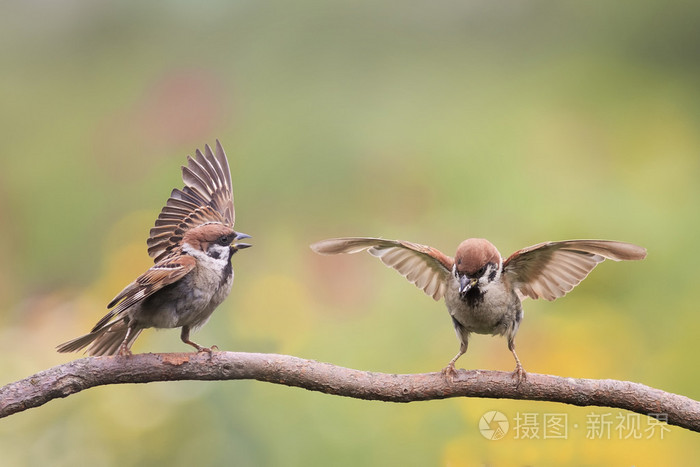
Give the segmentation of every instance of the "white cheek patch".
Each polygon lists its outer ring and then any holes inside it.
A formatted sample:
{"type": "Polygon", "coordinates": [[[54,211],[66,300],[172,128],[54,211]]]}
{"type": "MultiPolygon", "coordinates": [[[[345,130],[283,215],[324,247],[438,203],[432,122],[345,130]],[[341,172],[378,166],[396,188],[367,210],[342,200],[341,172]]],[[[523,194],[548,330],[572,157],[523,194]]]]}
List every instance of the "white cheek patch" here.
{"type": "Polygon", "coordinates": [[[223,246],[216,244],[212,244],[209,248],[207,255],[211,258],[215,260],[220,260],[225,263],[229,260],[230,256],[230,246],[223,246]]]}
{"type": "Polygon", "coordinates": [[[229,258],[229,247],[225,247],[215,244],[210,245],[208,254],[187,244],[183,245],[183,251],[197,259],[200,264],[209,266],[217,270],[222,269],[228,264],[229,258]]]}
{"type": "Polygon", "coordinates": [[[487,285],[496,281],[500,278],[501,274],[501,269],[500,264],[498,265],[493,264],[489,264],[486,270],[479,280],[480,285],[487,285]]]}

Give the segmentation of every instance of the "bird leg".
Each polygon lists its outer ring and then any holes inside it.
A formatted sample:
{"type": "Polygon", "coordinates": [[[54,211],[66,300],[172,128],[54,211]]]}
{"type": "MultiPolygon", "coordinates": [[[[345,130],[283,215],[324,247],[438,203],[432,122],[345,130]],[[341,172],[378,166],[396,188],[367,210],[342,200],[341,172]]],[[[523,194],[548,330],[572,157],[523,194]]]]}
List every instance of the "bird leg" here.
{"type": "Polygon", "coordinates": [[[517,378],[517,383],[516,387],[519,387],[523,380],[525,380],[527,375],[515,351],[514,344],[514,340],[509,338],[508,343],[508,348],[512,353],[516,361],[516,367],[513,373],[513,377],[517,378]]]}
{"type": "Polygon", "coordinates": [[[466,352],[467,348],[467,343],[462,342],[460,346],[460,350],[455,356],[442,371],[442,374],[446,376],[447,379],[451,382],[453,382],[455,377],[457,373],[455,366],[455,362],[466,352]]]}
{"type": "Polygon", "coordinates": [[[182,342],[192,346],[197,349],[197,352],[206,352],[211,354],[213,350],[218,350],[218,347],[214,345],[209,348],[200,346],[189,339],[190,327],[187,325],[183,325],[181,333],[181,338],[182,342]]]}
{"type": "Polygon", "coordinates": [[[132,353],[128,347],[128,343],[130,334],[131,334],[132,330],[131,326],[127,326],[127,328],[125,336],[121,344],[120,345],[118,353],[119,356],[130,356],[133,354],[132,353]]]}

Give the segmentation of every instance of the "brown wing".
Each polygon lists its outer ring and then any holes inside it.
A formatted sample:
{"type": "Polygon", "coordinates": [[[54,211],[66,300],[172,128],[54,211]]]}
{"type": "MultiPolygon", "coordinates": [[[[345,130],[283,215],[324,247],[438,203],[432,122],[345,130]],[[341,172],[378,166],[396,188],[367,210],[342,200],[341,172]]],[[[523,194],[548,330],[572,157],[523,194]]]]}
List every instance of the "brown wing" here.
{"type": "Polygon", "coordinates": [[[615,261],[626,260],[640,260],[646,256],[646,249],[636,245],[622,242],[602,240],[571,240],[558,242],[547,242],[528,247],[512,254],[504,263],[504,274],[513,285],[521,298],[528,297],[535,299],[542,298],[550,301],[563,296],[581,282],[597,264],[608,258],[615,261]]]}
{"type": "Polygon", "coordinates": [[[396,270],[428,295],[437,300],[443,297],[453,266],[453,260],[435,248],[405,241],[395,241],[376,238],[360,237],[328,239],[315,243],[310,247],[316,252],[325,255],[345,253],[355,253],[366,250],[371,254],[379,258],[386,265],[396,270]]]}
{"type": "Polygon", "coordinates": [[[195,259],[187,255],[174,255],[156,264],[140,276],[123,290],[108,304],[107,308],[115,307],[95,325],[91,332],[95,332],[103,327],[111,325],[114,317],[121,314],[132,306],[150,296],[164,287],[175,282],[183,277],[195,267],[195,259]]]}
{"type": "Polygon", "coordinates": [[[174,189],[158,217],[147,241],[149,254],[157,263],[171,254],[178,245],[186,231],[202,224],[212,222],[224,224],[233,227],[235,218],[230,170],[226,156],[220,143],[217,139],[214,153],[207,144],[203,153],[197,149],[194,159],[188,156],[188,165],[182,168],[182,175],[185,186],[182,190],[174,189]]]}

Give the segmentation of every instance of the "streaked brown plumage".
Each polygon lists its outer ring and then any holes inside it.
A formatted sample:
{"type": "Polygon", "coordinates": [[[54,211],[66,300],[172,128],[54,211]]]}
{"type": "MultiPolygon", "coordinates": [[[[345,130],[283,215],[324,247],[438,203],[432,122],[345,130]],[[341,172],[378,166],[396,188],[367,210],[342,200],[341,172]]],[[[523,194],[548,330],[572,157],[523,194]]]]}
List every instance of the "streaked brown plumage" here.
{"type": "Polygon", "coordinates": [[[182,327],[181,340],[201,351],[212,351],[189,340],[190,331],[205,324],[214,310],[229,294],[233,280],[231,256],[239,250],[251,246],[236,241],[250,236],[234,231],[235,214],[229,165],[222,147],[217,139],[215,152],[206,144],[204,153],[198,150],[194,159],[188,156],[188,165],[182,169],[185,186],[182,190],[174,189],[152,228],[147,242],[149,255],[154,258],[154,265],[118,294],[107,306],[112,309],[93,327],[90,333],[57,346],[59,352],[77,351],[86,348],[89,355],[129,354],[131,346],[142,330],[150,327],[163,328],[182,327]]]}
{"type": "Polygon", "coordinates": [[[460,350],[443,371],[453,377],[457,359],[466,352],[470,333],[506,335],[510,349],[516,361],[515,375],[520,383],[525,374],[514,348],[514,339],[523,315],[521,301],[526,298],[553,300],[563,296],[581,282],[596,265],[606,259],[617,261],[642,259],[647,255],[644,248],[628,243],[604,240],[574,240],[542,243],[519,250],[504,260],[496,248],[488,240],[475,238],[467,239],[460,244],[453,259],[435,248],[410,242],[367,237],[348,237],[324,240],[310,246],[319,254],[355,253],[366,250],[397,271],[435,300],[444,298],[460,343],[460,350]]]}

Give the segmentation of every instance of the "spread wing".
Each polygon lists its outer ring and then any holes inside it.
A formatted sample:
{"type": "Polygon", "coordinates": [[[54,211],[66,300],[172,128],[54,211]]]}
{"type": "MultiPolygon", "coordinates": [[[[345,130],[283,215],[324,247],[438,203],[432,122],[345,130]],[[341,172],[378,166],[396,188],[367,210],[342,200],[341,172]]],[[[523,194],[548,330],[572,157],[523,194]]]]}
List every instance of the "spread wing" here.
{"type": "Polygon", "coordinates": [[[172,253],[178,246],[185,232],[190,229],[206,223],[220,223],[233,227],[235,220],[231,177],[228,160],[220,143],[217,139],[214,152],[205,144],[204,154],[198,149],[194,158],[187,156],[188,164],[182,168],[182,174],[185,185],[182,190],[174,189],[158,217],[147,241],[149,254],[157,263],[172,253]]]}
{"type": "Polygon", "coordinates": [[[550,301],[565,295],[583,280],[597,264],[608,258],[615,261],[626,260],[640,260],[646,256],[646,249],[636,245],[622,242],[603,240],[570,240],[558,242],[546,242],[525,248],[514,253],[504,262],[503,269],[506,278],[511,282],[521,298],[529,297],[534,299],[543,298],[550,301]]]}
{"type": "Polygon", "coordinates": [[[377,257],[386,265],[396,270],[428,295],[437,300],[443,297],[450,277],[454,261],[435,248],[405,241],[397,241],[365,237],[348,237],[323,240],[310,246],[315,252],[326,255],[346,253],[355,253],[366,250],[372,255],[377,257]]]}
{"type": "Polygon", "coordinates": [[[195,267],[195,259],[187,255],[174,255],[157,263],[124,289],[108,304],[107,308],[115,307],[95,325],[91,332],[95,332],[103,327],[111,325],[114,317],[120,315],[134,305],[148,297],[164,287],[177,281],[183,277],[195,267]]]}

